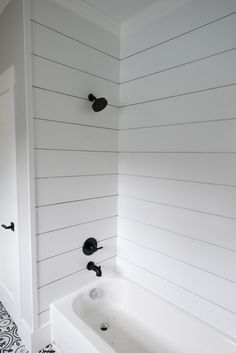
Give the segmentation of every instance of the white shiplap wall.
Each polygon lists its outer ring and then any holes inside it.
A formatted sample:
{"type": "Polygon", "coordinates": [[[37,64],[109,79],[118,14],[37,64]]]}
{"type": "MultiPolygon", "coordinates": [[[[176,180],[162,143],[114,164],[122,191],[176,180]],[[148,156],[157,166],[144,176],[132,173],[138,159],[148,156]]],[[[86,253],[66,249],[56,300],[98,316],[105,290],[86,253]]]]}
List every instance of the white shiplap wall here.
{"type": "Polygon", "coordinates": [[[236,70],[236,2],[231,0],[200,0],[193,1],[164,18],[123,39],[121,43],[120,128],[120,137],[118,225],[118,270],[164,298],[230,335],[236,337],[236,239],[235,235],[236,223],[236,70]]]}
{"type": "Polygon", "coordinates": [[[93,256],[93,260],[102,264],[104,272],[110,272],[115,267],[118,164],[118,114],[119,118],[119,175],[118,270],[152,291],[232,336],[236,337],[236,287],[235,192],[236,168],[235,147],[236,73],[235,69],[236,49],[236,4],[234,0],[195,0],[138,32],[122,39],[120,60],[119,39],[52,1],[32,0],[32,45],[36,175],[39,320],[41,326],[49,320],[49,306],[51,302],[93,279],[94,275],[85,270],[89,258],[82,255],[81,247],[86,237],[95,236],[105,249],[93,256]],[[102,113],[94,114],[86,98],[89,92],[108,98],[110,105],[102,113]]]}
{"type": "Polygon", "coordinates": [[[104,273],[114,271],[116,250],[116,236],[118,153],[118,130],[119,78],[119,39],[113,35],[64,8],[53,1],[41,0],[32,0],[32,44],[35,150],[36,174],[36,198],[38,270],[39,322],[41,326],[49,320],[49,306],[51,302],[93,279],[95,275],[85,269],[88,261],[92,260],[101,265],[104,273]],[[81,247],[86,238],[94,236],[105,249],[90,257],[83,255],[81,247]],[[87,99],[89,92],[99,96],[105,96],[109,102],[107,109],[100,113],[94,113],[87,99]]]}

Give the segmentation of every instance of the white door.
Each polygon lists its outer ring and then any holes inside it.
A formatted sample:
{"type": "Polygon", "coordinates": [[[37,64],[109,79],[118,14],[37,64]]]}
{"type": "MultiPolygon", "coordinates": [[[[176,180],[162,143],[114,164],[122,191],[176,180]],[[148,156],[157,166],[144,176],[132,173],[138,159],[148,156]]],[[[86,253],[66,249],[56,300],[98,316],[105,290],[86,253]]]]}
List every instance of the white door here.
{"type": "Polygon", "coordinates": [[[4,305],[15,321],[18,321],[20,316],[20,279],[19,256],[18,222],[17,211],[17,190],[16,167],[16,155],[15,132],[15,115],[14,92],[14,67],[12,67],[0,75],[0,300],[4,305]],[[9,226],[14,223],[14,230],[5,228],[9,226]]]}

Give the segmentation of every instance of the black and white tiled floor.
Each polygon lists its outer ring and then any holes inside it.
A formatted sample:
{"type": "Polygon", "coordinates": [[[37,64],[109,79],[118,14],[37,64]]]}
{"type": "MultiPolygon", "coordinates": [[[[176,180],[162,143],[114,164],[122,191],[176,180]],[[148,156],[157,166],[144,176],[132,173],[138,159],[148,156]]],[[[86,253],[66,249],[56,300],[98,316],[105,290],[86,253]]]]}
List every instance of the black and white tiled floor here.
{"type": "MultiPolygon", "coordinates": [[[[21,340],[18,334],[17,326],[16,325],[13,321],[1,302],[0,303],[0,353],[29,353],[26,349],[21,340]]],[[[47,347],[39,351],[39,353],[56,353],[53,349],[52,345],[48,345],[47,347]]]]}

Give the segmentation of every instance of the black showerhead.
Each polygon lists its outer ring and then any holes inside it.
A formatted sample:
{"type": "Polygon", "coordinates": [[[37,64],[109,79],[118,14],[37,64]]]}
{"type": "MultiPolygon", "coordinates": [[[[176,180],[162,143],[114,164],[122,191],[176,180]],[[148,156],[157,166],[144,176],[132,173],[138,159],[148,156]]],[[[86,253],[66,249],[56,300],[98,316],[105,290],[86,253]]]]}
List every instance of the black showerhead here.
{"type": "Polygon", "coordinates": [[[92,108],[94,111],[95,112],[99,112],[103,110],[107,105],[108,103],[106,99],[104,98],[96,98],[93,94],[89,94],[88,98],[89,100],[89,101],[93,102],[92,107],[92,108]]]}

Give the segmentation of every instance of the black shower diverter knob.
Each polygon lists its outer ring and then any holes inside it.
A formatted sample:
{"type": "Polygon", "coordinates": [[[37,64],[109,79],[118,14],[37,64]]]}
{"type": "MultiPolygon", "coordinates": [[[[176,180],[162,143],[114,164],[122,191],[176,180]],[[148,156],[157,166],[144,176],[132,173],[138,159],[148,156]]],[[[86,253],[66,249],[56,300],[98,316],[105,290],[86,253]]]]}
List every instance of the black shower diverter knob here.
{"type": "Polygon", "coordinates": [[[94,238],[88,238],[84,243],[83,248],[83,252],[84,254],[89,256],[90,255],[91,255],[97,251],[103,248],[104,247],[98,247],[97,240],[94,238]]]}

